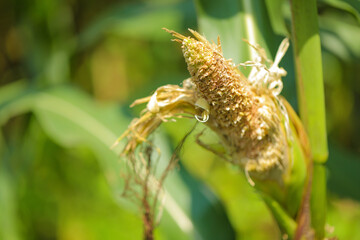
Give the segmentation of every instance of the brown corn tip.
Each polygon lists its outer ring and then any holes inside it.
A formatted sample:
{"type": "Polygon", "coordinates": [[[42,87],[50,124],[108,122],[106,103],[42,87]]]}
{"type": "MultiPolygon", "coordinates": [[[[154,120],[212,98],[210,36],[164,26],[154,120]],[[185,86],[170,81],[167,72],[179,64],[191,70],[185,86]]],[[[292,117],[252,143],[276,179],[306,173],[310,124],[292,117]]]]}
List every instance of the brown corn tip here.
{"type": "Polygon", "coordinates": [[[204,99],[208,104],[209,119],[206,124],[218,134],[224,141],[226,146],[230,149],[233,160],[243,166],[246,173],[257,178],[274,178],[279,179],[288,166],[288,157],[287,132],[282,104],[275,94],[271,94],[270,88],[275,84],[262,82],[264,87],[259,87],[259,81],[249,81],[236,67],[231,60],[224,59],[219,41],[218,45],[209,42],[197,32],[189,29],[195,38],[187,37],[173,31],[164,29],[176,37],[175,41],[180,42],[184,57],[191,75],[191,80],[196,87],[195,92],[197,99],[204,99]]]}

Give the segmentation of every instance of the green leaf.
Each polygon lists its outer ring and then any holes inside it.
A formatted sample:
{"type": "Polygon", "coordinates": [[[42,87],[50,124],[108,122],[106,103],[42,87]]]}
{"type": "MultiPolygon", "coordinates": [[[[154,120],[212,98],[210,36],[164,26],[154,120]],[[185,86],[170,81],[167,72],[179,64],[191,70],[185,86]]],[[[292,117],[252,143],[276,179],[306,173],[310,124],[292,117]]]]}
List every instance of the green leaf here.
{"type": "Polygon", "coordinates": [[[278,223],[280,228],[282,229],[282,232],[287,233],[290,239],[293,239],[294,235],[297,225],[295,221],[287,214],[279,203],[270,197],[265,194],[261,194],[265,202],[273,214],[274,217],[278,223]]]}
{"type": "MultiPolygon", "coordinates": [[[[1,208],[0,221],[0,238],[3,239],[14,240],[18,240],[23,239],[19,235],[19,229],[17,216],[16,195],[14,191],[13,184],[11,177],[6,171],[7,169],[4,163],[4,159],[2,159],[0,167],[0,204],[1,208]]],[[[5,155],[0,155],[3,156],[5,155]]]]}
{"type": "MultiPolygon", "coordinates": [[[[4,124],[11,116],[23,113],[27,111],[32,111],[49,137],[62,146],[69,148],[80,145],[88,146],[95,153],[104,172],[104,174],[112,190],[114,198],[123,208],[135,210],[135,205],[120,197],[124,186],[124,180],[120,175],[120,169],[125,167],[125,161],[119,158],[119,154],[120,146],[115,149],[110,149],[110,147],[121,133],[127,128],[129,121],[123,117],[121,117],[116,106],[98,106],[92,101],[82,92],[76,89],[69,87],[58,87],[43,91],[24,92],[15,98],[9,99],[2,104],[0,110],[0,118],[4,124]]],[[[163,220],[164,224],[160,226],[160,235],[165,233],[172,239],[188,239],[196,232],[189,217],[190,206],[189,195],[186,195],[186,188],[175,171],[166,183],[170,190],[166,194],[166,199],[164,207],[165,212],[163,220]]],[[[164,162],[170,158],[169,151],[168,154],[163,154],[164,162]]],[[[162,148],[166,150],[166,145],[162,148]]]]}
{"type": "MultiPolygon", "coordinates": [[[[270,31],[271,27],[265,13],[266,9],[263,1],[254,0],[256,1],[246,0],[242,1],[232,0],[228,0],[220,2],[215,0],[196,0],[196,4],[198,20],[198,24],[200,33],[205,35],[208,40],[217,41],[217,37],[220,36],[224,57],[233,59],[235,64],[247,61],[254,59],[255,55],[254,51],[243,39],[261,45],[266,51],[268,57],[271,57],[267,42],[264,38],[265,33],[271,35],[270,31]]],[[[245,73],[249,72],[249,69],[241,70],[245,73]]]]}
{"type": "Polygon", "coordinates": [[[180,3],[165,3],[160,4],[148,3],[136,3],[123,6],[114,6],[110,9],[102,14],[81,33],[79,37],[79,46],[83,48],[93,44],[96,41],[108,33],[123,36],[144,39],[167,40],[169,37],[160,30],[164,27],[171,29],[183,29],[183,21],[187,22],[187,27],[192,26],[195,21],[194,7],[191,1],[185,1],[180,3]]]}
{"type": "Polygon", "coordinates": [[[285,2],[284,0],[266,0],[266,5],[268,12],[271,25],[272,28],[275,33],[286,37],[290,34],[286,27],[284,14],[282,12],[283,6],[285,2]]]}
{"type": "Polygon", "coordinates": [[[329,191],[333,193],[342,198],[346,199],[350,198],[360,202],[360,190],[354,183],[360,182],[360,175],[358,174],[360,170],[360,158],[358,154],[353,153],[337,144],[334,142],[330,142],[330,151],[329,160],[326,164],[328,171],[328,181],[329,191]]]}
{"type": "Polygon", "coordinates": [[[7,85],[3,86],[0,90],[0,126],[6,123],[11,117],[25,113],[30,111],[34,103],[33,90],[27,89],[27,85],[25,81],[21,80],[22,81],[17,81],[7,85]]]}
{"type": "Polygon", "coordinates": [[[360,40],[360,24],[352,24],[345,21],[338,20],[343,16],[339,14],[331,14],[319,17],[319,24],[321,28],[321,32],[322,42],[323,46],[330,52],[332,52],[343,59],[349,61],[351,60],[351,57],[360,57],[360,47],[358,41],[354,41],[354,39],[360,40]]]}
{"type": "MultiPolygon", "coordinates": [[[[360,12],[359,14],[360,7],[359,3],[357,3],[358,7],[358,10],[349,3],[343,0],[320,0],[319,3],[322,3],[337,9],[350,13],[357,21],[360,25],[360,12]]],[[[355,3],[354,4],[355,6],[355,3]]]]}

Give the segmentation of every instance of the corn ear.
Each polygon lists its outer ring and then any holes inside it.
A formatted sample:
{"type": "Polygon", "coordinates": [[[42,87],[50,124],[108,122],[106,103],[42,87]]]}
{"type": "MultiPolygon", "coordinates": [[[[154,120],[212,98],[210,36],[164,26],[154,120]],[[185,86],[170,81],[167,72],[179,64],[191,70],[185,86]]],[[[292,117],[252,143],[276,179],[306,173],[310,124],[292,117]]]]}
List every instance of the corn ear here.
{"type": "Polygon", "coordinates": [[[279,96],[282,89],[281,77],[286,75],[286,71],[278,66],[290,43],[286,39],[282,42],[274,62],[268,59],[262,48],[254,43],[248,43],[258,54],[258,58],[240,65],[253,67],[247,79],[232,61],[223,57],[220,40],[217,44],[208,42],[205,38],[195,31],[189,30],[194,37],[186,37],[174,31],[165,29],[175,37],[174,41],[180,43],[191,77],[183,82],[183,86],[169,85],[161,87],[150,97],[138,100],[134,104],[147,103],[147,107],[140,118],[133,120],[127,132],[121,137],[128,137],[128,142],[124,150],[125,154],[134,153],[136,148],[141,142],[145,142],[147,138],[162,122],[172,120],[179,117],[195,117],[199,122],[203,122],[218,135],[228,152],[229,162],[243,170],[250,184],[258,190],[268,205],[279,225],[286,235],[292,237],[298,233],[302,234],[311,232],[308,226],[307,196],[309,183],[310,152],[306,134],[298,117],[286,100],[279,96]]]}

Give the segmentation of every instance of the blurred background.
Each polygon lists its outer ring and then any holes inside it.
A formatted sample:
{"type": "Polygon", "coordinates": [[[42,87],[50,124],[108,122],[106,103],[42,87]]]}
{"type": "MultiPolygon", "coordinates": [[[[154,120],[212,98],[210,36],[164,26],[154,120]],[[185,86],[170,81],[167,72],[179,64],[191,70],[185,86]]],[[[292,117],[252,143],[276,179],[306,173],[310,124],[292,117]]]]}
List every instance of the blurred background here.
{"type": "MultiPolygon", "coordinates": [[[[167,84],[178,84],[189,76],[178,44],[170,41],[171,37],[160,28],[165,27],[187,35],[187,28],[197,29],[195,2],[187,0],[123,0],[119,1],[71,0],[2,0],[0,4],[0,193],[0,240],[35,239],[89,240],[96,239],[142,239],[142,225],[140,215],[136,205],[120,197],[124,183],[119,173],[122,166],[119,149],[111,151],[110,147],[144,106],[132,109],[128,107],[134,100],[151,94],[157,87],[167,84]]],[[[323,59],[329,144],[328,179],[328,231],[342,239],[360,239],[360,26],[359,1],[318,0],[323,59]]],[[[248,185],[244,177],[215,156],[193,143],[194,136],[190,136],[180,154],[180,166],[167,178],[166,185],[169,196],[164,207],[164,216],[155,234],[156,239],[278,239],[280,233],[261,199],[248,185]]],[[[196,121],[187,119],[165,124],[156,132],[155,140],[162,151],[162,159],[168,159],[179,141],[196,121]]],[[[291,48],[281,64],[288,71],[283,94],[296,109],[296,92],[291,48]]],[[[264,33],[266,39],[272,39],[271,52],[275,53],[282,38],[271,29],[264,33]]],[[[283,11],[284,17],[289,21],[289,10],[286,2],[283,11]]],[[[215,137],[208,133],[207,138],[211,139],[215,137]]]]}

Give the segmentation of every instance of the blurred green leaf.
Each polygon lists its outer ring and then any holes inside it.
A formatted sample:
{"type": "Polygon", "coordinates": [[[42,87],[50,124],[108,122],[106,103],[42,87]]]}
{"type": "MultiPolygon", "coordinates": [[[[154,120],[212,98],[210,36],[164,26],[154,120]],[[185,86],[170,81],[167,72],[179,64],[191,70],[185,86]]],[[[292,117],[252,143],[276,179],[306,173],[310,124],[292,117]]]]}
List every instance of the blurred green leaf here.
{"type": "Polygon", "coordinates": [[[349,199],[345,199],[339,198],[332,196],[332,200],[329,204],[328,215],[328,222],[330,227],[330,231],[333,230],[333,232],[328,233],[328,237],[333,236],[339,239],[360,239],[360,205],[358,201],[353,201],[349,199]]]}
{"type": "MultiPolygon", "coordinates": [[[[205,34],[207,39],[216,42],[218,36],[220,36],[224,57],[233,59],[235,64],[254,59],[254,52],[243,39],[250,41],[250,43],[256,43],[265,49],[268,57],[272,56],[268,47],[269,41],[271,42],[273,38],[264,38],[268,35],[272,35],[271,28],[266,12],[265,3],[257,0],[253,1],[247,0],[241,1],[231,0],[227,0],[220,3],[215,0],[205,1],[207,0],[196,0],[196,4],[198,20],[198,24],[201,34],[205,34]]],[[[250,69],[241,69],[246,74],[250,69]]]]}
{"type": "Polygon", "coordinates": [[[1,87],[0,90],[0,104],[3,104],[10,99],[22,93],[26,89],[27,85],[25,80],[18,80],[1,87]]]}
{"type": "MultiPolygon", "coordinates": [[[[191,193],[191,217],[193,220],[197,232],[201,235],[203,239],[210,240],[215,240],[220,239],[227,240],[231,240],[235,238],[235,232],[232,226],[226,213],[222,202],[217,195],[213,193],[213,191],[195,176],[191,175],[186,169],[188,169],[182,165],[180,171],[182,178],[186,182],[189,189],[191,193]]],[[[200,236],[195,235],[197,240],[200,236]]],[[[186,153],[186,148],[182,151],[186,153]]],[[[189,139],[189,143],[193,140],[189,139]]]]}
{"type": "Polygon", "coordinates": [[[20,161],[20,167],[13,166],[12,170],[17,170],[12,180],[16,184],[14,189],[18,196],[18,214],[23,234],[30,238],[41,239],[56,238],[73,240],[100,239],[112,239],[116,236],[121,239],[141,239],[142,232],[138,230],[142,228],[141,219],[132,212],[116,203],[113,197],[110,187],[103,174],[102,168],[93,152],[83,144],[71,147],[67,150],[63,148],[50,139],[35,117],[31,117],[28,130],[23,138],[23,143],[16,148],[20,150],[16,155],[12,154],[12,162],[20,161]]]}
{"type": "MultiPolygon", "coordinates": [[[[14,240],[18,240],[23,239],[19,235],[19,231],[18,220],[16,216],[17,212],[16,199],[16,193],[15,195],[12,179],[6,171],[7,169],[5,165],[4,158],[0,163],[0,205],[1,209],[0,220],[0,238],[3,239],[14,240]]],[[[0,146],[3,144],[0,142],[0,146]]],[[[5,155],[0,155],[3,157],[5,155]]]]}
{"type": "Polygon", "coordinates": [[[267,0],[265,1],[271,25],[272,28],[275,33],[286,37],[290,34],[285,24],[285,18],[283,13],[282,12],[283,6],[285,2],[283,1],[285,0],[267,0]]]}
{"type": "MultiPolygon", "coordinates": [[[[114,198],[124,207],[129,209],[134,209],[134,205],[120,197],[124,186],[124,180],[120,175],[120,169],[124,168],[125,164],[124,160],[120,160],[118,154],[121,146],[111,151],[110,146],[114,143],[118,136],[113,133],[118,132],[119,135],[125,130],[129,121],[122,117],[115,106],[106,108],[96,106],[85,94],[80,91],[70,87],[58,87],[45,91],[27,93],[12,99],[3,104],[0,109],[2,114],[0,115],[3,123],[8,119],[14,115],[29,111],[33,111],[45,131],[54,141],[63,146],[68,147],[73,147],[80,144],[85,145],[94,151],[103,169],[106,178],[113,191],[114,198]]],[[[173,239],[180,239],[189,238],[194,230],[193,224],[188,216],[190,210],[189,201],[181,201],[185,198],[173,197],[171,194],[184,195],[186,191],[186,187],[180,187],[183,185],[174,172],[166,183],[170,189],[166,197],[164,208],[166,212],[164,220],[166,228],[161,225],[160,229],[168,234],[173,239]],[[172,229],[172,231],[167,231],[167,228],[172,229]]],[[[170,158],[170,154],[163,154],[163,158],[167,160],[170,158]]]]}
{"type": "Polygon", "coordinates": [[[357,1],[357,4],[356,1],[351,1],[351,0],[348,2],[343,0],[320,0],[318,4],[325,4],[334,8],[350,13],[358,22],[360,25],[360,15],[359,11],[360,9],[360,5],[357,1]],[[357,5],[357,8],[351,5],[349,2],[352,2],[354,4],[352,5],[357,5]]]}
{"type": "Polygon", "coordinates": [[[319,19],[319,23],[322,30],[321,35],[323,38],[322,43],[325,48],[329,51],[334,53],[338,56],[345,60],[350,61],[350,57],[360,57],[360,46],[357,41],[360,41],[360,24],[352,24],[345,21],[339,21],[342,15],[332,14],[333,15],[328,14],[320,17],[319,19]]]}
{"type": "Polygon", "coordinates": [[[360,182],[360,175],[358,174],[360,170],[360,157],[349,151],[340,146],[334,142],[330,142],[330,152],[329,159],[326,165],[328,169],[328,183],[329,191],[343,198],[351,198],[355,200],[360,201],[360,188],[354,187],[354,183],[360,182]]]}
{"type": "Polygon", "coordinates": [[[1,97],[0,98],[0,126],[4,125],[11,117],[25,113],[30,111],[34,103],[34,98],[32,95],[33,90],[27,88],[28,86],[25,81],[17,81],[0,88],[1,97]]]}
{"type": "Polygon", "coordinates": [[[195,16],[194,7],[191,1],[183,1],[178,3],[161,3],[157,4],[144,2],[145,3],[134,3],[123,6],[113,7],[99,17],[83,31],[79,37],[79,43],[80,49],[84,48],[92,44],[107,33],[117,34],[123,36],[144,39],[167,40],[169,37],[160,30],[164,27],[171,29],[175,29],[179,30],[184,28],[183,24],[185,23],[186,27],[190,27],[194,25],[195,21],[195,16]]]}
{"type": "Polygon", "coordinates": [[[113,190],[114,195],[118,200],[123,187],[123,180],[119,174],[120,168],[124,166],[118,163],[124,163],[119,158],[115,152],[110,150],[109,148],[117,137],[114,133],[128,125],[127,121],[114,113],[117,111],[101,111],[88,100],[87,96],[77,90],[69,88],[56,88],[49,91],[41,92],[36,95],[36,102],[33,109],[36,116],[47,133],[51,137],[62,146],[69,147],[79,144],[79,143],[86,144],[93,150],[98,157],[103,168],[106,177],[113,190]],[[114,122],[118,122],[118,127],[114,128],[114,122]]]}
{"type": "MultiPolygon", "coordinates": [[[[70,59],[74,52],[74,39],[73,34],[74,22],[72,18],[72,12],[69,4],[65,4],[60,1],[54,1],[44,2],[36,1],[30,4],[25,1],[21,5],[25,6],[17,10],[16,19],[17,23],[15,29],[22,38],[19,51],[23,53],[23,65],[28,73],[25,77],[37,76],[31,80],[39,86],[51,86],[67,82],[70,78],[71,71],[70,66],[70,59]]],[[[15,5],[20,3],[14,2],[15,5]]]]}

